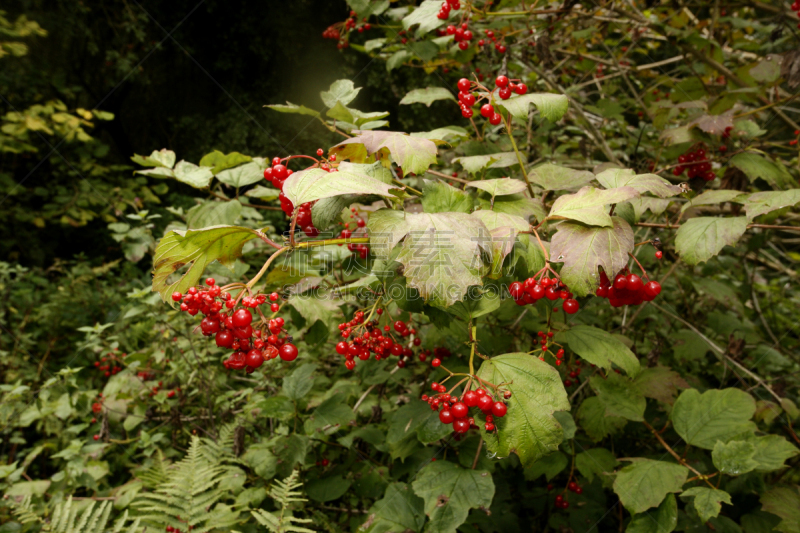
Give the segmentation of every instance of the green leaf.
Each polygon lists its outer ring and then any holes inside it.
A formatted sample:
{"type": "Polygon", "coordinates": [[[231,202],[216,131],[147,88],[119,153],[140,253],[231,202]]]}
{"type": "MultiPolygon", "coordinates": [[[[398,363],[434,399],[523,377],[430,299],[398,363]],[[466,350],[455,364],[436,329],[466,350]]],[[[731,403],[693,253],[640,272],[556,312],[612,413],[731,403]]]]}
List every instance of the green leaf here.
{"type": "Polygon", "coordinates": [[[305,487],[306,492],[311,500],[322,502],[326,502],[335,500],[343,496],[351,486],[352,481],[344,479],[340,474],[314,480],[308,483],[305,487]]]}
{"type": "Polygon", "coordinates": [[[348,0],[348,4],[356,13],[359,18],[363,18],[375,15],[379,15],[388,9],[390,4],[389,0],[348,0]]]}
{"type": "Polygon", "coordinates": [[[387,72],[391,72],[393,70],[402,66],[405,62],[413,57],[413,54],[408,50],[404,48],[404,49],[399,50],[389,57],[386,63],[387,72]]]}
{"type": "Polygon", "coordinates": [[[474,205],[473,198],[466,193],[441,181],[426,181],[422,189],[423,196],[421,200],[423,210],[427,213],[457,212],[466,213],[471,213],[474,205]]]}
{"type": "Polygon", "coordinates": [[[234,224],[241,214],[242,210],[242,205],[236,200],[229,201],[209,201],[191,208],[187,213],[186,222],[189,229],[203,228],[211,226],[230,225],[234,224]]]}
{"type": "Polygon", "coordinates": [[[678,373],[665,366],[656,366],[643,369],[641,373],[634,379],[633,385],[643,396],[654,399],[667,404],[672,405],[674,402],[679,389],[689,389],[689,384],[678,373]]]}
{"type": "Polygon", "coordinates": [[[492,197],[509,195],[519,193],[525,191],[527,187],[525,183],[519,180],[508,178],[504,178],[500,179],[496,179],[473,181],[466,185],[469,187],[474,187],[480,189],[489,193],[492,197]]]}
{"type": "Polygon", "coordinates": [[[279,104],[273,105],[264,106],[278,112],[292,114],[298,114],[316,117],[321,114],[317,111],[309,108],[305,106],[293,104],[287,101],[286,105],[279,104]]]}
{"type": "Polygon", "coordinates": [[[675,248],[683,261],[690,265],[696,264],[707,261],[716,255],[727,245],[734,245],[747,229],[747,217],[729,217],[725,218],[711,217],[697,217],[689,220],[682,224],[675,235],[675,248]]]}
{"type": "Polygon", "coordinates": [[[508,403],[508,412],[503,418],[495,419],[496,432],[489,433],[481,430],[488,449],[502,458],[514,453],[518,455],[523,466],[527,467],[542,457],[556,450],[563,439],[563,430],[553,415],[553,411],[570,410],[566,392],[559,375],[555,368],[533,356],[523,353],[510,353],[495,357],[483,362],[477,374],[481,379],[496,384],[505,383],[512,394],[512,398],[508,403]]]}
{"type": "Polygon", "coordinates": [[[314,381],[311,376],[318,366],[312,363],[306,363],[296,368],[283,379],[283,386],[282,393],[292,400],[297,400],[303,397],[310,391],[313,386],[314,381]]]}
{"type": "Polygon", "coordinates": [[[342,79],[333,82],[328,91],[321,91],[320,96],[325,106],[332,109],[338,102],[345,106],[354,100],[360,91],[360,88],[355,88],[352,80],[342,79]]]}
{"type": "Polygon", "coordinates": [[[224,170],[216,174],[216,178],[221,182],[236,188],[247,186],[264,180],[264,171],[266,166],[263,162],[253,161],[248,163],[224,170]]]}
{"type": "Polygon", "coordinates": [[[576,296],[584,296],[595,291],[599,284],[598,266],[602,268],[610,277],[628,264],[628,253],[633,251],[634,243],[634,234],[629,224],[619,217],[612,217],[612,227],[589,227],[577,223],[567,222],[558,224],[558,232],[552,237],[550,256],[552,261],[564,263],[560,273],[562,279],[576,296]]]}
{"type": "Polygon", "coordinates": [[[284,181],[283,191],[286,196],[296,206],[304,203],[326,198],[350,194],[360,194],[365,195],[370,194],[388,197],[394,196],[390,192],[393,188],[385,183],[366,175],[343,171],[330,172],[320,169],[313,169],[295,172],[284,181]]]}
{"type": "Polygon", "coordinates": [[[773,514],[783,519],[774,529],[786,533],[797,533],[800,529],[800,488],[796,487],[781,487],[779,488],[774,488],[762,494],[760,499],[763,510],[773,514]]]}
{"type": "Polygon", "coordinates": [[[725,474],[736,476],[747,473],[754,470],[759,464],[753,459],[756,450],[754,445],[745,441],[732,441],[725,443],[721,441],[717,441],[714,446],[712,452],[712,460],[715,467],[721,472],[725,474]]]}
{"type": "Polygon", "coordinates": [[[480,272],[483,265],[481,253],[491,254],[491,239],[488,229],[477,219],[464,213],[454,213],[414,214],[384,209],[371,214],[368,224],[371,248],[377,259],[388,259],[390,253],[400,241],[404,239],[396,259],[405,266],[404,274],[408,281],[408,286],[417,289],[422,297],[440,306],[449,306],[462,299],[469,286],[482,285],[480,272]]]}
{"type": "Polygon", "coordinates": [[[640,193],[649,192],[661,198],[666,198],[674,196],[681,192],[680,187],[671,184],[666,180],[655,174],[641,174],[637,175],[633,170],[613,168],[604,171],[597,175],[596,179],[607,189],[627,187],[631,187],[640,193]]]}
{"type": "Polygon", "coordinates": [[[500,213],[504,213],[519,216],[528,221],[534,215],[537,221],[543,221],[547,215],[545,209],[540,199],[532,199],[521,193],[512,195],[497,197],[492,201],[485,198],[479,198],[480,208],[490,210],[500,213]]]}
{"type": "Polygon", "coordinates": [[[518,241],[514,253],[519,255],[525,262],[529,273],[535,273],[542,269],[545,265],[544,253],[534,235],[518,235],[518,241]]]}
{"type": "MultiPolygon", "coordinates": [[[[416,34],[419,37],[426,34],[444,24],[445,21],[437,18],[437,14],[441,6],[440,0],[425,0],[401,21],[404,29],[409,30],[412,26],[419,25],[416,34]]],[[[451,14],[451,16],[459,12],[454,11],[451,14]]]]}
{"type": "Polygon", "coordinates": [[[654,510],[647,511],[633,516],[624,533],[669,533],[675,530],[677,526],[678,512],[676,500],[674,494],[668,494],[658,507],[654,510]]]}
{"type": "Polygon", "coordinates": [[[205,155],[199,162],[199,166],[204,167],[212,167],[212,173],[215,175],[224,170],[238,166],[244,163],[252,162],[253,158],[238,152],[233,152],[226,155],[219,151],[217,150],[205,155]]]}
{"type": "Polygon", "coordinates": [[[175,167],[173,171],[175,179],[181,182],[196,188],[208,188],[213,176],[210,168],[205,167],[201,167],[185,161],[180,161],[175,167]]]}
{"type": "Polygon", "coordinates": [[[443,87],[427,87],[415,89],[407,93],[399,103],[402,105],[408,105],[416,103],[423,103],[429,107],[434,101],[443,100],[450,100],[455,101],[456,99],[449,90],[443,87]]]}
{"type": "Polygon", "coordinates": [[[465,321],[469,321],[497,310],[500,306],[502,302],[502,297],[496,290],[487,291],[482,294],[475,294],[472,292],[462,301],[457,302],[451,306],[447,307],[440,307],[440,309],[460,318],[465,321]]]}
{"type": "Polygon", "coordinates": [[[741,390],[733,388],[719,390],[709,390],[701,394],[697,389],[688,389],[679,396],[672,409],[671,416],[675,430],[688,444],[706,449],[713,449],[717,441],[726,442],[743,433],[752,433],[756,427],[750,420],[755,412],[756,405],[751,395],[741,390]]]}
{"type": "Polygon", "coordinates": [[[378,158],[387,161],[389,155],[397,165],[402,167],[403,175],[410,173],[422,174],[436,161],[437,147],[433,141],[417,137],[413,137],[401,132],[379,131],[354,131],[357,135],[340,143],[329,150],[329,154],[343,153],[345,155],[352,153],[349,144],[362,145],[368,155],[377,154],[378,158]]]}
{"type": "Polygon", "coordinates": [[[631,386],[631,381],[611,371],[604,380],[601,376],[593,376],[590,380],[590,385],[607,409],[605,411],[605,416],[618,416],[635,421],[644,421],[643,415],[646,407],[646,398],[631,386]]]}
{"type": "Polygon", "coordinates": [[[528,177],[530,181],[540,186],[544,189],[553,191],[562,190],[577,190],[586,185],[596,178],[592,172],[576,170],[548,163],[546,163],[533,168],[528,173],[528,177]]]}
{"type": "Polygon", "coordinates": [[[577,417],[581,427],[594,442],[598,442],[621,429],[627,424],[627,420],[620,417],[606,415],[606,407],[599,397],[589,397],[582,402],[578,410],[577,417]]]}
{"type": "Polygon", "coordinates": [[[590,363],[611,371],[614,365],[624,370],[626,374],[632,377],[636,376],[641,369],[638,360],[631,350],[621,341],[606,331],[592,326],[582,325],[577,325],[562,331],[556,335],[555,341],[567,343],[570,349],[590,363]]]}
{"type": "Polygon", "coordinates": [[[561,196],[553,203],[548,219],[569,219],[596,226],[612,226],[612,220],[607,208],[608,205],[626,201],[639,196],[639,192],[631,187],[624,187],[613,189],[602,190],[587,186],[580,189],[577,193],[561,196]]]}
{"type": "Polygon", "coordinates": [[[269,201],[277,199],[279,196],[280,190],[274,188],[260,185],[258,185],[250,189],[245,193],[245,196],[255,198],[261,199],[264,201],[269,201]]]}
{"type": "Polygon", "coordinates": [[[732,505],[730,494],[722,490],[707,488],[709,487],[693,487],[680,494],[680,499],[694,498],[693,503],[702,522],[705,523],[711,518],[718,516],[721,509],[722,502],[732,505]]]}
{"type": "Polygon", "coordinates": [[[537,108],[541,116],[553,122],[558,121],[566,113],[569,103],[568,97],[564,95],[545,93],[532,93],[518,96],[514,96],[507,100],[497,100],[497,104],[516,118],[526,121],[528,120],[529,107],[532,104],[537,108]]]}
{"type": "Polygon", "coordinates": [[[614,454],[604,448],[594,448],[578,453],[575,457],[575,465],[578,471],[591,482],[596,476],[603,480],[607,475],[612,473],[618,462],[614,454]]]}
{"type": "Polygon", "coordinates": [[[780,191],[758,192],[751,195],[744,201],[744,206],[748,221],[752,221],[758,216],[786,207],[790,207],[795,205],[800,202],[800,189],[793,189],[785,191],[780,191]]]}
{"type": "Polygon", "coordinates": [[[742,195],[742,191],[722,189],[720,190],[708,190],[700,194],[681,206],[681,213],[685,212],[688,208],[704,205],[711,205],[721,203],[735,201],[733,200],[742,195]]]}
{"type": "Polygon", "coordinates": [[[636,220],[640,220],[648,209],[653,215],[661,215],[669,206],[672,202],[671,200],[648,197],[633,198],[628,202],[633,208],[636,220]]]}
{"type": "Polygon", "coordinates": [[[159,293],[165,302],[174,291],[185,293],[188,288],[196,285],[208,265],[216,260],[229,268],[232,268],[234,260],[241,255],[243,244],[257,237],[255,230],[236,226],[217,226],[202,229],[182,231],[174,230],[167,233],[157,246],[154,257],[153,290],[159,293]],[[168,278],[179,269],[189,264],[188,270],[176,281],[169,283],[168,278]]]}
{"type": "Polygon", "coordinates": [[[668,493],[681,493],[681,489],[687,478],[689,470],[685,467],[677,464],[668,462],[638,458],[630,465],[625,467],[619,471],[613,485],[613,489],[626,509],[633,514],[643,512],[650,508],[659,506],[668,493]]]}
{"type": "Polygon", "coordinates": [[[411,531],[418,532],[422,529],[425,519],[424,501],[413,492],[406,483],[390,483],[387,487],[383,498],[375,502],[367,513],[367,518],[363,525],[358,529],[358,533],[386,533],[411,531]]]}
{"type": "Polygon", "coordinates": [[[460,164],[465,170],[471,174],[476,174],[487,168],[504,168],[520,164],[516,156],[515,152],[502,152],[492,154],[461,157],[454,158],[451,162],[460,164]]]}
{"type": "Polygon", "coordinates": [[[172,169],[175,164],[176,158],[175,152],[165,149],[155,150],[149,155],[145,157],[137,154],[130,158],[132,161],[142,166],[153,167],[162,167],[172,169]]]}
{"type": "Polygon", "coordinates": [[[314,411],[312,415],[305,422],[305,430],[307,434],[312,435],[317,431],[328,426],[339,428],[345,427],[351,421],[355,419],[355,415],[352,409],[345,401],[344,395],[340,394],[335,394],[321,403],[314,411]]]}
{"type": "Polygon", "coordinates": [[[533,481],[543,475],[548,482],[566,468],[569,464],[569,460],[566,455],[558,451],[556,451],[538,460],[522,471],[527,481],[533,481]]]}
{"type": "Polygon", "coordinates": [[[433,533],[455,533],[457,528],[465,521],[470,509],[482,507],[488,509],[494,496],[495,488],[491,475],[487,471],[466,469],[447,461],[438,461],[430,463],[418,473],[412,484],[413,491],[424,500],[424,510],[430,521],[425,531],[433,533]]]}
{"type": "Polygon", "coordinates": [[[425,132],[412,132],[410,135],[414,137],[418,137],[433,140],[447,141],[450,139],[464,139],[469,137],[469,132],[465,129],[461,127],[451,125],[425,132]]]}
{"type": "Polygon", "coordinates": [[[739,169],[753,182],[757,179],[761,178],[775,189],[783,189],[793,185],[794,181],[789,173],[783,165],[769,160],[755,153],[749,152],[743,152],[733,156],[729,161],[730,165],[739,169]]]}
{"type": "Polygon", "coordinates": [[[530,227],[527,221],[521,217],[484,210],[480,210],[473,213],[472,216],[479,219],[489,229],[491,237],[492,255],[492,267],[488,275],[491,277],[499,277],[502,272],[502,268],[505,257],[513,251],[517,236],[520,231],[527,231],[530,227]]]}
{"type": "Polygon", "coordinates": [[[781,76],[781,72],[782,60],[780,55],[770,55],[763,58],[761,58],[758,64],[749,69],[749,73],[752,78],[759,82],[770,84],[778,80],[781,76]]]}
{"type": "Polygon", "coordinates": [[[758,437],[750,436],[747,441],[753,445],[755,452],[753,458],[757,465],[755,469],[758,472],[770,472],[783,468],[786,460],[797,455],[800,451],[799,449],[780,435],[767,435],[758,437]]]}

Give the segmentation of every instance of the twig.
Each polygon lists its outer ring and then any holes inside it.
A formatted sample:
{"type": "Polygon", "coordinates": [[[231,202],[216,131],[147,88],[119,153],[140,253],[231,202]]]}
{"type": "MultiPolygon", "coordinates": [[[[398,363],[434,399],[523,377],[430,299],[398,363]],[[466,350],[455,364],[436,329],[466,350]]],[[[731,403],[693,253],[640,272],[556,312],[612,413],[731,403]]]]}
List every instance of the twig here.
{"type": "Polygon", "coordinates": [[[472,466],[472,470],[475,470],[478,462],[483,443],[483,439],[481,438],[479,442],[479,445],[476,451],[472,466]]]}

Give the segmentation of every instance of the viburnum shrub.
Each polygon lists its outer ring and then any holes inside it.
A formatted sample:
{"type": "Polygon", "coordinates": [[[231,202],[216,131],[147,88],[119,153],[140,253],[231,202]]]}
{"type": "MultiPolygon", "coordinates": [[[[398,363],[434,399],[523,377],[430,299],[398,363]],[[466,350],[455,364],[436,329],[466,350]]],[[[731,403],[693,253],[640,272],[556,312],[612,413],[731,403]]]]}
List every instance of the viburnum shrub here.
{"type": "Polygon", "coordinates": [[[81,356],[93,367],[90,390],[81,390],[68,371],[31,394],[22,385],[6,384],[0,417],[21,419],[1,444],[9,457],[0,472],[23,507],[28,495],[66,491],[115,499],[152,530],[298,530],[300,523],[322,530],[379,533],[390,531],[795,531],[799,509],[797,311],[798,162],[796,96],[800,83],[794,5],[751,2],[733,4],[652,2],[552,3],[430,0],[401,2],[351,0],[347,11],[323,32],[347,54],[363,54],[373,71],[359,82],[391,87],[368,103],[353,80],[336,80],[315,102],[270,104],[267,113],[300,116],[299,128],[321,126],[313,145],[254,155],[213,151],[194,164],[165,149],[135,158],[137,179],[170,178],[200,191],[191,207],[173,207],[153,258],[154,303],[140,287],[127,288],[132,304],[110,330],[88,326],[81,356]],[[61,440],[14,455],[35,426],[61,440]],[[399,116],[365,107],[398,96],[399,116]],[[115,464],[114,487],[108,480],[108,461],[115,464]],[[46,465],[63,460],[57,475],[46,465]]]}

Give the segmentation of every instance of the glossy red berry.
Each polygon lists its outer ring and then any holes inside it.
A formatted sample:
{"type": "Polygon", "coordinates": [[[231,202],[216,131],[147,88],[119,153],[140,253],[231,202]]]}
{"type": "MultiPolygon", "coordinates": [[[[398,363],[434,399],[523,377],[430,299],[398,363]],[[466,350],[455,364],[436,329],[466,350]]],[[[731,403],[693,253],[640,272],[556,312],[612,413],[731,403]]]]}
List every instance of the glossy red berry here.
{"type": "Polygon", "coordinates": [[[495,81],[495,85],[499,88],[503,88],[507,87],[509,83],[509,79],[505,76],[501,75],[497,77],[495,81]]]}
{"type": "Polygon", "coordinates": [[[467,416],[468,412],[468,408],[465,404],[461,402],[457,402],[451,406],[450,410],[452,414],[455,418],[463,418],[467,416]]]}
{"type": "Polygon", "coordinates": [[[635,274],[631,274],[627,276],[627,284],[625,288],[630,291],[638,292],[643,286],[643,282],[639,276],[635,274]]]}
{"type": "Polygon", "coordinates": [[[279,353],[281,359],[288,362],[292,361],[296,359],[298,355],[298,350],[294,344],[288,343],[281,346],[279,353]]]}
{"type": "Polygon", "coordinates": [[[232,333],[228,330],[224,330],[217,333],[215,339],[217,346],[223,348],[230,348],[234,341],[234,337],[232,333]]]}
{"type": "Polygon", "coordinates": [[[659,283],[655,281],[651,281],[644,285],[644,289],[645,295],[651,298],[655,298],[661,291],[661,287],[659,283]]]}
{"type": "Polygon", "coordinates": [[[183,295],[182,294],[182,293],[175,291],[177,292],[173,292],[171,296],[172,300],[176,302],[181,300],[183,295]]]}
{"type": "MultiPolygon", "coordinates": [[[[460,92],[465,92],[469,91],[471,85],[469,80],[466,78],[462,78],[458,81],[457,86],[460,92]]],[[[455,33],[455,30],[452,32],[455,33]]]]}
{"type": "Polygon", "coordinates": [[[464,419],[458,419],[453,422],[454,431],[457,433],[465,433],[469,430],[470,424],[468,420],[464,419]]]}
{"type": "Polygon", "coordinates": [[[496,417],[504,417],[507,412],[507,406],[502,402],[494,402],[491,410],[492,414],[496,417]]]}
{"type": "Polygon", "coordinates": [[[463,399],[464,404],[468,407],[475,407],[478,405],[478,401],[480,397],[475,391],[469,391],[464,394],[463,399]]]}
{"type": "Polygon", "coordinates": [[[563,308],[566,314],[572,314],[576,313],[579,309],[579,303],[574,299],[571,298],[564,301],[563,308]]]}
{"type": "Polygon", "coordinates": [[[238,328],[245,327],[251,324],[252,320],[252,315],[250,311],[245,309],[239,309],[233,314],[232,321],[234,327],[238,328]]]}
{"type": "Polygon", "coordinates": [[[662,259],[663,255],[663,252],[659,250],[655,252],[655,257],[658,259],[662,259]]]}
{"type": "Polygon", "coordinates": [[[450,410],[444,409],[446,410],[442,410],[439,414],[439,421],[445,424],[452,424],[454,420],[454,416],[450,410]]]}
{"type": "Polygon", "coordinates": [[[489,395],[483,395],[479,397],[477,407],[483,411],[490,411],[492,408],[494,403],[489,395]]]}
{"type": "Polygon", "coordinates": [[[441,360],[437,358],[434,358],[431,363],[431,366],[435,368],[440,366],[441,364],[441,360]]]}

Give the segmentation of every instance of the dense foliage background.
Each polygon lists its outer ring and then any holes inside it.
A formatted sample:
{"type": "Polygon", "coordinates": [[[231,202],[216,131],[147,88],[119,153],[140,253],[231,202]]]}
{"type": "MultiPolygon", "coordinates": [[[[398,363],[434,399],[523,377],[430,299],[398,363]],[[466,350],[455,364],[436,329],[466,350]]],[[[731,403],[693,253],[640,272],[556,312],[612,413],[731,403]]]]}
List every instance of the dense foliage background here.
{"type": "Polygon", "coordinates": [[[12,2],[0,10],[0,294],[0,531],[523,531],[800,531],[798,400],[800,297],[798,293],[800,174],[800,34],[797,3],[672,1],[586,2],[379,0],[264,2],[12,2]],[[262,305],[264,317],[285,319],[281,341],[299,347],[296,361],[270,360],[251,373],[222,366],[230,354],[201,333],[200,319],[171,306],[173,290],[184,293],[210,275],[220,286],[278,295],[277,311],[262,305]],[[421,398],[451,373],[494,383],[509,412],[492,423],[476,411],[474,429],[456,435],[421,398]],[[399,358],[354,361],[354,371],[334,348],[359,311],[404,348],[399,358]],[[661,283],[659,296],[627,305],[597,296],[600,267],[610,278],[626,268],[661,283]],[[514,302],[508,287],[539,274],[564,280],[565,299],[514,302]],[[460,78],[471,80],[470,94],[493,102],[487,117],[457,105],[460,78]],[[272,157],[312,156],[283,162],[296,173],[281,184],[263,181],[272,157]],[[528,86],[505,99],[494,85],[499,74],[528,86]],[[301,224],[276,187],[297,205],[310,202],[312,225],[301,224]],[[356,239],[345,244],[344,223],[356,239]]]}

